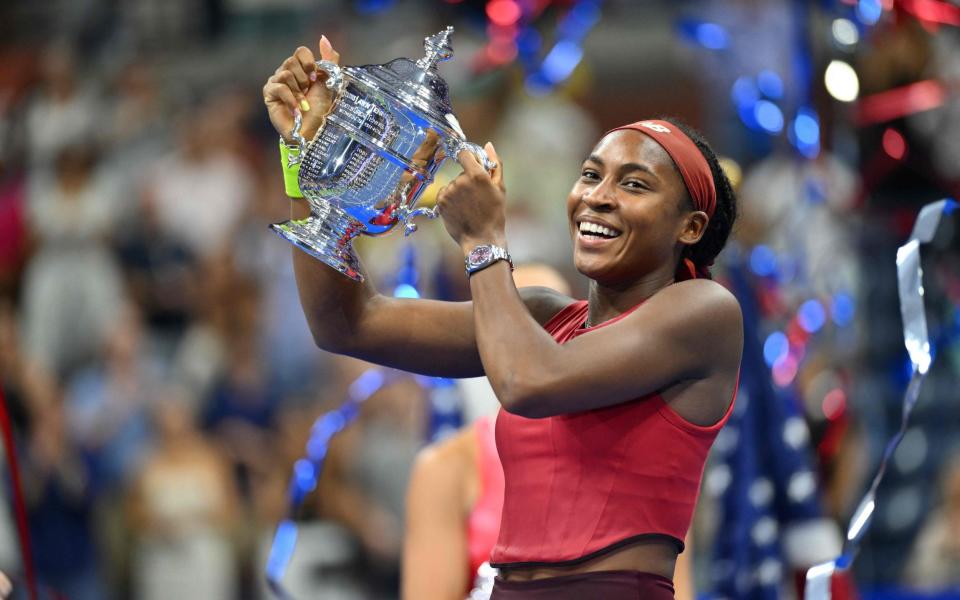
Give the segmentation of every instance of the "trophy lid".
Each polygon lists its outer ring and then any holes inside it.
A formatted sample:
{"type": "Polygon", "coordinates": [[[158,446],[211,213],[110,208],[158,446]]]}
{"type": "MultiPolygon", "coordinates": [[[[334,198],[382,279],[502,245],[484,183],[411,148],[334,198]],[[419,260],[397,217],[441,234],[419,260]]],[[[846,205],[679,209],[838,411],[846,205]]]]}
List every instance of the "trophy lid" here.
{"type": "Polygon", "coordinates": [[[386,92],[439,124],[449,127],[449,116],[452,112],[448,86],[437,70],[437,64],[453,58],[453,50],[450,43],[450,37],[455,29],[449,25],[446,29],[424,39],[425,56],[417,61],[406,58],[398,58],[382,65],[369,65],[357,68],[352,75],[369,86],[386,92]]]}

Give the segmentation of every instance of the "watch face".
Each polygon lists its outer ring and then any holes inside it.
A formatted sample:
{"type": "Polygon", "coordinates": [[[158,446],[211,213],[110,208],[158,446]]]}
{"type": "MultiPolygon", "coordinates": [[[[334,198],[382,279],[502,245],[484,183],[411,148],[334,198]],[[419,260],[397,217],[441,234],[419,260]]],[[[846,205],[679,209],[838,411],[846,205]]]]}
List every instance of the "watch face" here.
{"type": "Polygon", "coordinates": [[[470,254],[470,263],[474,265],[483,263],[490,259],[492,255],[492,250],[490,246],[483,245],[485,246],[479,246],[473,249],[470,254]]]}

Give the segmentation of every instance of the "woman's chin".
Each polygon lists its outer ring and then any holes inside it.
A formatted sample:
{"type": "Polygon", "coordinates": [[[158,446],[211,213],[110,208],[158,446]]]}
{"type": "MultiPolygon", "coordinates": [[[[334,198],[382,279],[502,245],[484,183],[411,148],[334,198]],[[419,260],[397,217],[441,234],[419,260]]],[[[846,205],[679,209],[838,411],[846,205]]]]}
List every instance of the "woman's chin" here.
{"type": "Polygon", "coordinates": [[[607,264],[607,262],[587,257],[575,256],[575,265],[579,273],[591,279],[599,281],[603,280],[609,274],[611,265],[607,264]]]}

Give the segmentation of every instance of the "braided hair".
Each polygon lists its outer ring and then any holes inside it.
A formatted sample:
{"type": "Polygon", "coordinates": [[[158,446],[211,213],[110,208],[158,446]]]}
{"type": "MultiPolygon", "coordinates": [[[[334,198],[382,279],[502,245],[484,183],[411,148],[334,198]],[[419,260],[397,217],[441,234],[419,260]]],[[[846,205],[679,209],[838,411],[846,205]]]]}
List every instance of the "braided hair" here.
{"type": "MultiPolygon", "coordinates": [[[[698,269],[709,267],[724,247],[731,232],[737,216],[737,199],[731,183],[720,165],[716,155],[701,133],[675,117],[660,117],[660,119],[671,123],[683,131],[694,143],[706,159],[712,174],[716,191],[717,200],[714,214],[710,219],[704,234],[698,243],[685,247],[681,259],[690,259],[698,269]]],[[[687,202],[691,210],[694,204],[687,193],[687,202]]]]}

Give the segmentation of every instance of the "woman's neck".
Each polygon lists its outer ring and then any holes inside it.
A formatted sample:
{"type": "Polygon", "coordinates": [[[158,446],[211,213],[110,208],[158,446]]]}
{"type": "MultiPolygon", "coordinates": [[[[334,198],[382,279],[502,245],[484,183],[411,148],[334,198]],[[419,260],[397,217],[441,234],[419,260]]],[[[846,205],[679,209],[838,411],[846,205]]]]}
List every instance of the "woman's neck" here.
{"type": "Polygon", "coordinates": [[[589,303],[588,326],[595,326],[619,315],[649,298],[657,292],[675,281],[674,273],[665,274],[657,272],[625,285],[606,285],[596,281],[591,282],[588,298],[589,303]]]}

